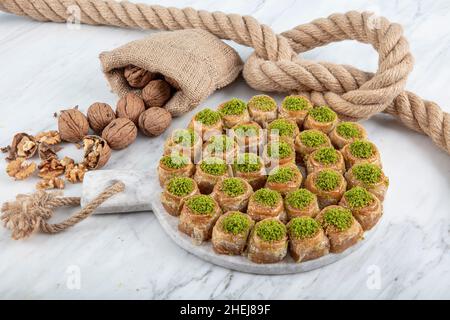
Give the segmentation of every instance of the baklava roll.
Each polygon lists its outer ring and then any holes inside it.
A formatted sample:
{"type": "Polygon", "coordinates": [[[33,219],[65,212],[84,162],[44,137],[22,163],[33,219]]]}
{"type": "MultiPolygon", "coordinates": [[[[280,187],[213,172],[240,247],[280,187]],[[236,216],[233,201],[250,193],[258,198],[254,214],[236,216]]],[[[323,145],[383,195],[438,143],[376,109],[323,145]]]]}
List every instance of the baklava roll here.
{"type": "Polygon", "coordinates": [[[262,160],[257,154],[251,153],[240,153],[236,158],[233,164],[233,173],[235,177],[239,177],[245,179],[252,186],[253,190],[257,190],[263,187],[266,181],[266,171],[262,160]]]}
{"type": "Polygon", "coordinates": [[[325,233],[330,242],[330,253],[340,253],[357,243],[363,236],[363,230],[361,226],[353,216],[349,209],[336,205],[332,205],[323,209],[316,218],[325,230],[325,233]]]}
{"type": "Polygon", "coordinates": [[[159,162],[158,169],[159,182],[161,187],[164,187],[165,183],[174,176],[192,177],[195,171],[195,167],[192,163],[189,157],[181,155],[170,154],[162,157],[159,162]]]}
{"type": "Polygon", "coordinates": [[[211,195],[217,201],[224,212],[233,211],[246,211],[248,205],[249,199],[253,193],[253,190],[250,184],[245,180],[241,178],[232,177],[228,177],[221,180],[215,185],[213,191],[211,195]]]}
{"type": "Polygon", "coordinates": [[[336,113],[332,109],[327,106],[319,106],[309,110],[309,111],[304,122],[304,129],[315,129],[323,132],[327,134],[331,132],[334,129],[338,122],[338,117],[336,113]]]}
{"type": "Polygon", "coordinates": [[[305,119],[308,113],[313,107],[312,103],[306,97],[298,95],[291,95],[284,98],[279,109],[279,118],[289,118],[294,120],[301,129],[305,119]]]}
{"type": "Polygon", "coordinates": [[[274,263],[283,260],[287,253],[287,248],[288,246],[286,226],[282,222],[275,218],[269,218],[258,222],[257,222],[251,232],[248,247],[248,257],[252,262],[259,263],[274,263]]]}
{"type": "Polygon", "coordinates": [[[308,190],[317,195],[319,206],[322,208],[331,205],[337,204],[342,197],[347,187],[347,183],[342,174],[337,171],[330,169],[323,169],[314,172],[308,175],[305,182],[305,186],[308,190]]]}
{"type": "Polygon", "coordinates": [[[339,204],[340,205],[349,209],[350,209],[353,215],[360,224],[364,230],[369,230],[375,226],[383,214],[383,210],[382,205],[380,201],[376,196],[369,192],[365,189],[361,187],[353,187],[353,188],[345,192],[339,204]]]}
{"type": "Polygon", "coordinates": [[[240,255],[244,252],[249,234],[254,224],[251,218],[247,215],[238,211],[230,211],[219,217],[213,229],[212,236],[212,245],[215,252],[219,254],[234,255],[240,255]]]}
{"type": "Polygon", "coordinates": [[[166,184],[164,190],[161,195],[161,202],[163,206],[170,215],[175,216],[179,216],[182,207],[185,200],[189,197],[194,195],[199,194],[199,190],[195,182],[192,178],[186,177],[172,177],[166,184]]]}
{"type": "Polygon", "coordinates": [[[300,162],[304,161],[304,157],[309,154],[318,149],[324,147],[330,147],[331,143],[327,135],[319,130],[304,130],[299,134],[295,140],[295,149],[298,154],[298,159],[300,162]]]}
{"type": "Polygon", "coordinates": [[[296,217],[300,217],[307,216],[314,218],[320,211],[316,195],[308,190],[303,188],[302,188],[289,192],[284,199],[285,208],[287,215],[287,219],[288,221],[296,217]]]}
{"type": "Polygon", "coordinates": [[[287,225],[289,241],[289,250],[291,255],[296,262],[306,261],[316,259],[329,253],[329,248],[330,246],[329,241],[324,232],[320,224],[314,219],[310,217],[305,216],[303,217],[294,217],[287,225]]]}
{"type": "Polygon", "coordinates": [[[277,142],[270,142],[264,147],[262,157],[266,167],[270,167],[273,168],[278,165],[295,164],[296,158],[296,154],[293,145],[287,142],[283,141],[277,142]]]}
{"type": "Polygon", "coordinates": [[[249,100],[247,104],[249,113],[252,120],[258,123],[261,127],[266,128],[268,123],[276,119],[277,117],[277,104],[275,100],[271,97],[267,95],[256,95],[249,100]]]}
{"type": "Polygon", "coordinates": [[[389,185],[389,179],[385,175],[381,168],[375,164],[365,163],[355,165],[346,172],[345,176],[348,182],[350,188],[356,186],[360,186],[364,188],[375,195],[380,201],[384,201],[384,197],[389,185]]]}
{"type": "Polygon", "coordinates": [[[284,196],[290,192],[298,189],[301,185],[303,178],[302,174],[298,167],[294,164],[276,167],[268,175],[265,187],[279,192],[280,194],[284,196]]]}
{"type": "Polygon", "coordinates": [[[194,164],[201,154],[202,144],[202,140],[200,136],[194,130],[190,129],[177,129],[172,132],[170,136],[166,141],[164,147],[164,155],[175,154],[181,154],[189,157],[194,164]]]}
{"type": "Polygon", "coordinates": [[[333,145],[340,149],[346,145],[357,140],[364,140],[368,137],[366,131],[363,126],[355,122],[341,122],[336,125],[336,127],[330,132],[329,136],[333,145]]]}
{"type": "Polygon", "coordinates": [[[223,125],[220,113],[216,111],[206,108],[197,113],[192,119],[188,127],[188,128],[193,130],[199,134],[203,141],[207,141],[213,136],[222,134],[223,125]]]}
{"type": "Polygon", "coordinates": [[[198,245],[211,238],[213,227],[222,212],[218,204],[211,196],[198,194],[190,197],[185,200],[181,211],[178,227],[178,230],[188,235],[192,238],[193,243],[198,245]]]}
{"type": "Polygon", "coordinates": [[[255,222],[263,220],[267,218],[277,218],[284,223],[286,220],[286,213],[284,209],[283,199],[280,193],[274,190],[266,188],[262,188],[254,192],[254,193],[250,198],[248,205],[247,213],[255,222]]]}
{"type": "Polygon", "coordinates": [[[295,121],[291,119],[284,119],[280,118],[273,121],[269,123],[267,127],[268,141],[284,141],[293,144],[296,138],[300,132],[298,127],[295,121]]]}
{"type": "Polygon", "coordinates": [[[212,136],[204,145],[203,150],[203,157],[217,157],[223,159],[227,163],[232,163],[239,151],[239,146],[233,138],[223,134],[219,135],[212,136]]]}
{"type": "Polygon", "coordinates": [[[378,149],[372,142],[364,140],[358,140],[344,146],[341,150],[343,156],[346,163],[347,168],[350,168],[356,164],[363,163],[372,163],[377,165],[381,167],[381,158],[378,149]]]}
{"type": "Polygon", "coordinates": [[[263,140],[263,134],[262,129],[259,124],[253,121],[247,121],[249,122],[240,123],[236,125],[232,128],[233,130],[232,134],[235,136],[238,146],[239,144],[239,149],[243,152],[248,152],[257,153],[261,147],[263,140]]]}
{"type": "Polygon", "coordinates": [[[196,165],[196,171],[195,169],[194,179],[196,182],[201,193],[204,194],[210,194],[217,183],[223,178],[229,176],[229,167],[223,159],[214,157],[208,157],[203,159],[200,163],[196,165]]]}
{"type": "Polygon", "coordinates": [[[236,98],[230,100],[219,105],[218,110],[221,115],[224,128],[228,128],[229,129],[235,126],[236,124],[250,121],[250,118],[247,106],[245,102],[236,98]]]}
{"type": "Polygon", "coordinates": [[[343,156],[340,151],[336,150],[332,147],[323,147],[314,151],[310,154],[305,156],[305,163],[308,174],[321,169],[332,169],[344,174],[346,170],[346,168],[343,156]]]}

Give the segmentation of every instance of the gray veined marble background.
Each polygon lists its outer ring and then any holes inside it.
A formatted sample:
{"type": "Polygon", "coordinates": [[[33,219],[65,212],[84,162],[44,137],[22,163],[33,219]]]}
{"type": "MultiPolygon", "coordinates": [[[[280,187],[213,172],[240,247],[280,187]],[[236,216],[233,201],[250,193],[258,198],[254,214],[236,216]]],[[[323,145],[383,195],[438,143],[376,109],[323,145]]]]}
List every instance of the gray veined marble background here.
{"type": "MultiPolygon", "coordinates": [[[[207,298],[287,299],[332,298],[372,299],[431,298],[450,298],[449,216],[450,212],[450,157],[437,149],[428,138],[409,131],[387,116],[377,116],[365,123],[369,136],[380,148],[386,172],[391,180],[383,221],[375,236],[358,251],[338,262],[322,269],[302,274],[285,276],[258,276],[234,272],[209,264],[187,253],[171,242],[151,213],[94,216],[62,234],[52,236],[39,234],[25,241],[11,241],[5,228],[0,230],[0,298],[136,298],[140,299],[207,298]]],[[[149,32],[85,26],[74,30],[63,24],[40,23],[0,13],[0,58],[2,69],[0,80],[0,145],[6,145],[14,133],[21,131],[36,133],[41,130],[57,128],[52,114],[61,108],[77,105],[84,111],[93,101],[103,101],[115,105],[116,97],[108,90],[97,59],[99,53],[143,36],[149,32]]],[[[280,32],[319,17],[350,10],[371,10],[403,25],[416,62],[406,88],[438,103],[448,112],[450,96],[450,2],[445,0],[435,1],[328,1],[324,0],[308,1],[140,1],[173,6],[182,6],[252,15],[280,32]]],[[[127,149],[113,154],[107,169],[126,169],[153,170],[167,133],[157,139],[140,138],[127,149]]],[[[366,70],[376,71],[377,55],[369,46],[348,42],[331,45],[305,53],[306,58],[351,64],[366,70]]],[[[13,183],[5,172],[5,161],[0,161],[0,202],[12,199],[16,193],[33,191],[36,179],[13,183]]],[[[232,96],[247,99],[256,93],[241,80],[209,97],[200,107],[215,106],[232,96]]],[[[192,113],[174,121],[172,128],[186,125],[192,113]]],[[[80,185],[69,185],[66,190],[67,195],[80,195],[80,185]]],[[[62,153],[80,158],[80,151],[67,146],[62,153]]],[[[251,53],[250,49],[233,44],[244,59],[251,53]]],[[[70,211],[59,211],[56,219],[66,217],[70,211]]]]}

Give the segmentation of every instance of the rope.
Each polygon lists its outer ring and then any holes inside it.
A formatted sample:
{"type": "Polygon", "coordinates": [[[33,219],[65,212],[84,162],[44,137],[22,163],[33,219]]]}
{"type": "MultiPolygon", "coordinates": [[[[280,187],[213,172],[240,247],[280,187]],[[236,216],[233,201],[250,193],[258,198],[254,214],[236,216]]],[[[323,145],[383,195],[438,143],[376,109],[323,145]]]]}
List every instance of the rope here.
{"type": "Polygon", "coordinates": [[[42,191],[29,195],[20,194],[16,196],[16,200],[11,202],[4,203],[1,209],[2,214],[1,218],[6,228],[12,230],[12,239],[25,239],[35,232],[39,230],[43,232],[53,234],[58,233],[74,225],[90,216],[102,203],[114,195],[123,191],[126,186],[121,182],[116,182],[102,192],[84,208],[67,219],[59,223],[51,224],[46,221],[54,215],[54,209],[64,206],[80,206],[80,197],[60,197],[53,193],[49,193],[42,191]]]}
{"type": "Polygon", "coordinates": [[[191,9],[165,8],[157,5],[134,4],[127,1],[99,0],[0,0],[0,10],[22,16],[27,16],[40,21],[64,22],[71,19],[72,8],[79,8],[81,23],[142,29],[175,30],[194,28],[206,30],[222,39],[232,40],[242,45],[253,47],[255,51],[245,64],[243,74],[248,84],[256,90],[275,92],[297,92],[308,95],[314,104],[327,104],[342,116],[354,120],[366,119],[380,112],[385,112],[395,117],[408,127],[429,136],[437,146],[450,153],[450,115],[442,111],[438,105],[430,101],[424,100],[413,93],[404,90],[406,80],[413,67],[413,59],[409,51],[408,43],[403,34],[401,26],[384,18],[374,17],[371,13],[350,12],[343,14],[336,14],[301,25],[281,34],[275,34],[270,27],[260,24],[253,17],[191,9]],[[350,66],[300,59],[297,54],[334,42],[344,40],[355,40],[372,45],[379,55],[378,70],[374,74],[362,71],[350,66]]]}

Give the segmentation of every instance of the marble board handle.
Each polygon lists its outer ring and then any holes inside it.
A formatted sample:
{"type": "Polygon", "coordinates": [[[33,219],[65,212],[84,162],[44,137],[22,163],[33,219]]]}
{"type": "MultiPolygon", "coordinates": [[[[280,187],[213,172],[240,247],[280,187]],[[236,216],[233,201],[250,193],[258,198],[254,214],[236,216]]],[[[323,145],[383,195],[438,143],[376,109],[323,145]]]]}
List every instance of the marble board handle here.
{"type": "Polygon", "coordinates": [[[81,201],[82,209],[107,187],[118,181],[122,181],[125,185],[125,190],[107,200],[96,209],[95,214],[136,212],[145,211],[152,211],[152,200],[160,190],[156,173],[143,171],[131,170],[98,170],[86,172],[83,181],[81,201]]]}

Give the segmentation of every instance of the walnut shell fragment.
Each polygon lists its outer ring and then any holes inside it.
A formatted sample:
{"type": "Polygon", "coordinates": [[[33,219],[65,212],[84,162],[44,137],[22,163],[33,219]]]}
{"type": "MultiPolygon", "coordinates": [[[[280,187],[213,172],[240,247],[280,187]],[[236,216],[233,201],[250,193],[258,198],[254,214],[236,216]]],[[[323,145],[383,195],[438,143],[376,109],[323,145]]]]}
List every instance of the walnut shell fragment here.
{"type": "Polygon", "coordinates": [[[44,161],[48,160],[52,158],[57,158],[57,152],[61,150],[63,148],[55,145],[51,145],[45,142],[40,142],[38,148],[38,154],[41,160],[44,161]]]}
{"type": "Polygon", "coordinates": [[[87,116],[89,124],[93,131],[100,134],[103,130],[110,122],[116,118],[116,116],[111,106],[105,103],[96,102],[89,107],[87,111],[87,116]]]}
{"type": "Polygon", "coordinates": [[[37,167],[35,163],[26,161],[25,158],[20,158],[20,157],[13,160],[7,165],[6,171],[9,176],[14,178],[17,180],[23,180],[27,178],[33,174],[37,167]]]}
{"type": "Polygon", "coordinates": [[[83,163],[88,170],[97,169],[101,168],[106,164],[109,159],[111,155],[111,150],[106,141],[102,138],[98,136],[92,135],[87,135],[83,140],[84,155],[84,159],[83,163]]]}
{"type": "Polygon", "coordinates": [[[111,149],[118,150],[122,149],[133,143],[137,136],[137,128],[131,120],[124,118],[117,118],[110,123],[102,132],[102,138],[106,140],[111,149]]]}
{"type": "Polygon", "coordinates": [[[139,122],[138,122],[140,130],[147,136],[158,136],[162,134],[170,125],[172,118],[171,114],[165,109],[156,107],[153,107],[148,109],[139,116],[139,122]]]}
{"type": "Polygon", "coordinates": [[[157,78],[157,74],[133,65],[130,65],[124,68],[124,76],[130,86],[134,88],[142,88],[146,86],[150,81],[157,78]]]}
{"type": "Polygon", "coordinates": [[[116,110],[116,114],[118,118],[126,118],[131,120],[136,125],[138,124],[138,120],[141,113],[145,112],[145,106],[144,102],[140,97],[135,94],[130,92],[118,101],[116,110]]]}
{"type": "Polygon", "coordinates": [[[21,132],[14,135],[13,140],[9,149],[9,154],[6,160],[14,160],[18,157],[28,159],[34,156],[38,147],[34,137],[26,133],[21,132]]]}
{"type": "Polygon", "coordinates": [[[75,143],[81,141],[83,137],[88,134],[89,126],[88,120],[84,114],[75,108],[72,109],[62,110],[58,118],[58,130],[60,134],[62,140],[75,143]]]}

